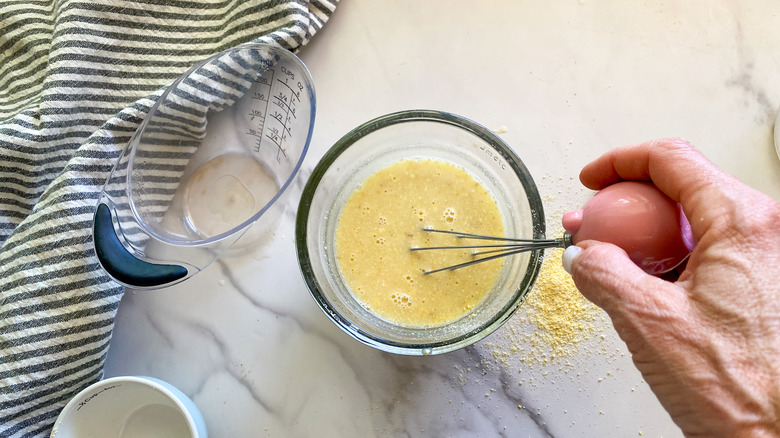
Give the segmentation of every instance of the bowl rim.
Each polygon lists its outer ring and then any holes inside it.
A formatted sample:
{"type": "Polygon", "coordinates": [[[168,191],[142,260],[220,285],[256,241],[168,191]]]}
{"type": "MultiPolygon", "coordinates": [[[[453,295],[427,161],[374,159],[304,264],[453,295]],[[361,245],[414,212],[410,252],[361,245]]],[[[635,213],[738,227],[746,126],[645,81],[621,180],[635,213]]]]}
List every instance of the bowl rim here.
{"type": "Polygon", "coordinates": [[[309,212],[316,189],[329,168],[352,145],[367,134],[399,123],[426,121],[442,123],[465,129],[487,143],[504,158],[521,182],[527,195],[533,221],[533,237],[537,239],[544,238],[546,227],[543,205],[537,187],[526,166],[513,150],[500,138],[482,125],[462,116],[438,110],[416,109],[399,111],[374,118],[351,130],[337,141],[322,157],[313,170],[303,189],[296,216],[295,237],[296,253],[301,273],[312,297],[327,317],[346,333],[363,343],[383,351],[407,355],[431,355],[460,349],[483,339],[501,326],[511,317],[527,295],[539,274],[544,253],[543,249],[531,250],[526,273],[512,300],[505,304],[499,312],[479,327],[446,340],[429,343],[407,343],[388,340],[373,334],[357,326],[337,311],[322,292],[322,288],[313,271],[307,243],[309,212]]]}

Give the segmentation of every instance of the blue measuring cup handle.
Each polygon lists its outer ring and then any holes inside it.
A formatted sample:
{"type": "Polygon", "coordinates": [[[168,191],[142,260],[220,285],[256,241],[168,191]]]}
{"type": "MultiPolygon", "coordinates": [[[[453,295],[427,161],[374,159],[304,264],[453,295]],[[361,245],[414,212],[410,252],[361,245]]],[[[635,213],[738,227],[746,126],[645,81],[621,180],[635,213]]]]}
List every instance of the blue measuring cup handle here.
{"type": "Polygon", "coordinates": [[[139,259],[131,254],[122,244],[114,230],[110,208],[106,204],[100,203],[95,213],[93,229],[94,243],[96,254],[103,268],[115,279],[129,286],[146,287],[160,286],[177,281],[187,276],[188,270],[182,266],[170,264],[154,264],[139,259]]]}

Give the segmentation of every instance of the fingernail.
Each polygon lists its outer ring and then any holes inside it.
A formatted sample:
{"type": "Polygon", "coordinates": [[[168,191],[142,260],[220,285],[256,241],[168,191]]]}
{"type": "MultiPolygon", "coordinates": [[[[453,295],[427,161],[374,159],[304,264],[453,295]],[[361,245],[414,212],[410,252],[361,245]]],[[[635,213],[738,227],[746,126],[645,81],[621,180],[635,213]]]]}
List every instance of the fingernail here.
{"type": "Polygon", "coordinates": [[[575,245],[572,245],[565,249],[562,255],[562,264],[565,271],[570,274],[572,273],[572,264],[574,260],[583,250],[583,249],[575,245]]]}

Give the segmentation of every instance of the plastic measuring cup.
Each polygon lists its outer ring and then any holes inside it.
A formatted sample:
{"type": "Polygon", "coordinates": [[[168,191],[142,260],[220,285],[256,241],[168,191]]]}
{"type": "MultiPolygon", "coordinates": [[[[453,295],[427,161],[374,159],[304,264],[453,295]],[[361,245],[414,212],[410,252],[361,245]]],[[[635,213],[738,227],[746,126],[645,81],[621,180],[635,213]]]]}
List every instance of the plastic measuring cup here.
{"type": "Polygon", "coordinates": [[[279,200],[298,171],[307,151],[314,125],[315,97],[311,76],[304,64],[286,49],[271,44],[249,44],[223,51],[197,64],[178,79],[158,98],[119,158],[100,195],[93,227],[95,250],[101,265],[116,281],[129,286],[144,288],[168,286],[187,279],[207,266],[231,247],[254,240],[274,226],[285,207],[279,200]]]}

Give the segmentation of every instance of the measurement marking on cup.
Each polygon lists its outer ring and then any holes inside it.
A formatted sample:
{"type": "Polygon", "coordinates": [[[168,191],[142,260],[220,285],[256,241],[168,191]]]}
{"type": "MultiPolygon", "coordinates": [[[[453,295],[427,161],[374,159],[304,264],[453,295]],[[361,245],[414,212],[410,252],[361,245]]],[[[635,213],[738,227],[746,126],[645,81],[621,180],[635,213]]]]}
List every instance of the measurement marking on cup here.
{"type": "Polygon", "coordinates": [[[249,128],[247,134],[256,138],[254,146],[254,152],[259,153],[262,143],[262,133],[265,127],[266,115],[268,109],[269,97],[272,90],[271,84],[273,83],[274,69],[264,71],[266,72],[254,81],[258,86],[258,90],[254,92],[251,97],[257,102],[257,106],[250,109],[249,116],[249,120],[257,123],[257,128],[249,128]],[[269,80],[268,75],[270,75],[270,82],[269,80]]]}
{"type": "Polygon", "coordinates": [[[250,120],[254,120],[256,117],[261,119],[261,123],[264,123],[265,116],[261,111],[253,109],[253,110],[250,111],[250,120]]]}
{"type": "Polygon", "coordinates": [[[301,82],[295,80],[295,74],[282,65],[278,70],[274,69],[267,70],[263,75],[255,80],[259,90],[253,93],[252,98],[257,102],[257,106],[249,110],[249,120],[256,123],[256,128],[250,128],[246,134],[255,138],[254,152],[259,153],[264,141],[273,143],[277,150],[277,161],[280,161],[282,156],[287,157],[285,145],[286,141],[293,137],[292,126],[296,118],[296,107],[301,101],[301,95],[305,87],[301,82]]]}

